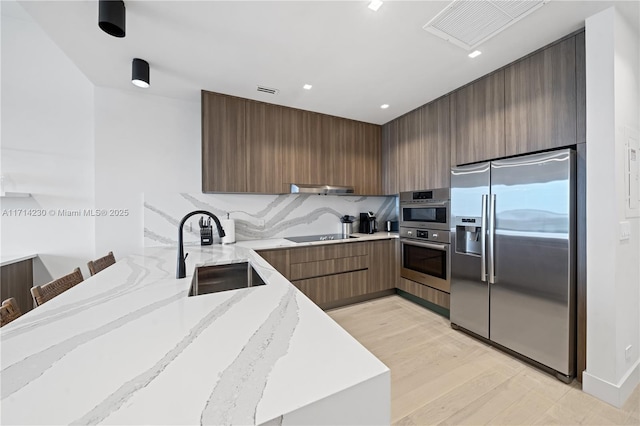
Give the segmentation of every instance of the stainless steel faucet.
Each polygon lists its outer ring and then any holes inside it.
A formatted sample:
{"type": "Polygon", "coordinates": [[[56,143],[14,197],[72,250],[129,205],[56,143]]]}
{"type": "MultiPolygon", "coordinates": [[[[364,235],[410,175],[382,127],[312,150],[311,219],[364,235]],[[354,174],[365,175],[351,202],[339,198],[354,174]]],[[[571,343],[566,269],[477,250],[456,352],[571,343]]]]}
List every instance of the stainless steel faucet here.
{"type": "Polygon", "coordinates": [[[180,279],[186,277],[186,265],[185,260],[188,255],[184,255],[183,238],[183,226],[189,217],[199,214],[203,214],[212,218],[216,225],[218,232],[220,238],[224,237],[225,233],[218,218],[212,213],[202,210],[197,210],[189,213],[182,218],[178,227],[178,250],[177,267],[176,278],[180,279]]]}

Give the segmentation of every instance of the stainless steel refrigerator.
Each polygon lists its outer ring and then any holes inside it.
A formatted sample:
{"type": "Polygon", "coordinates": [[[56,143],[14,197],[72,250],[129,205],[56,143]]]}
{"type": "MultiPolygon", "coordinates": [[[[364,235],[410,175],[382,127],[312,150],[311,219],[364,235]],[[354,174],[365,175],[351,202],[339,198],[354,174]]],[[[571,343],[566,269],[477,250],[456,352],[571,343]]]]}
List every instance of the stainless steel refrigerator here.
{"type": "Polygon", "coordinates": [[[462,328],[498,344],[555,371],[558,378],[567,382],[574,375],[575,360],[575,152],[569,149],[451,168],[451,282],[450,317],[453,328],[462,328]]]}

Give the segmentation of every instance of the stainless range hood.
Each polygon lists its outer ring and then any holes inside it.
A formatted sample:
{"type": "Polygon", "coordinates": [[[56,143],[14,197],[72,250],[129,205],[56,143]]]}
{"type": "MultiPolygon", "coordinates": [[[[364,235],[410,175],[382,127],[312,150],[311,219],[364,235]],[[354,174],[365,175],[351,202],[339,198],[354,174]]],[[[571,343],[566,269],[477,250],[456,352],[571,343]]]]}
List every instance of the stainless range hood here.
{"type": "Polygon", "coordinates": [[[350,186],[322,185],[324,184],[291,184],[290,193],[303,193],[325,195],[348,195],[354,193],[354,188],[350,186]]]}

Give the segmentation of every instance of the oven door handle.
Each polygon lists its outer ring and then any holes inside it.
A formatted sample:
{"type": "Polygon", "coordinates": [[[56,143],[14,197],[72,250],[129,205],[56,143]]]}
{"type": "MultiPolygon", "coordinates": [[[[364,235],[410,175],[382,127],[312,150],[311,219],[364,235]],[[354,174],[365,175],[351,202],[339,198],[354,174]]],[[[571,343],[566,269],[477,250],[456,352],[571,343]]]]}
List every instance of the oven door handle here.
{"type": "Polygon", "coordinates": [[[446,244],[436,244],[424,242],[411,241],[405,240],[401,240],[402,244],[410,245],[415,246],[434,249],[436,250],[443,251],[448,251],[450,247],[446,244]]]}

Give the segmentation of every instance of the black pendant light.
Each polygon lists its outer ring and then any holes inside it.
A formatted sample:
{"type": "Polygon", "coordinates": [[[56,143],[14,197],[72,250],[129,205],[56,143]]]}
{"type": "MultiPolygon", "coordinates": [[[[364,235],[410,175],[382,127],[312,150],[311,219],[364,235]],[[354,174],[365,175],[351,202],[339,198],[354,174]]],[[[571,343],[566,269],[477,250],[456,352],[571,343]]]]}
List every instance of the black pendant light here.
{"type": "Polygon", "coordinates": [[[132,64],[132,83],[137,86],[143,88],[147,88],[150,86],[149,69],[149,63],[142,59],[134,58],[132,64]]]}
{"type": "Polygon", "coordinates": [[[99,0],[99,27],[107,33],[115,37],[121,38],[125,37],[125,19],[126,21],[125,5],[122,0],[99,0]]]}

